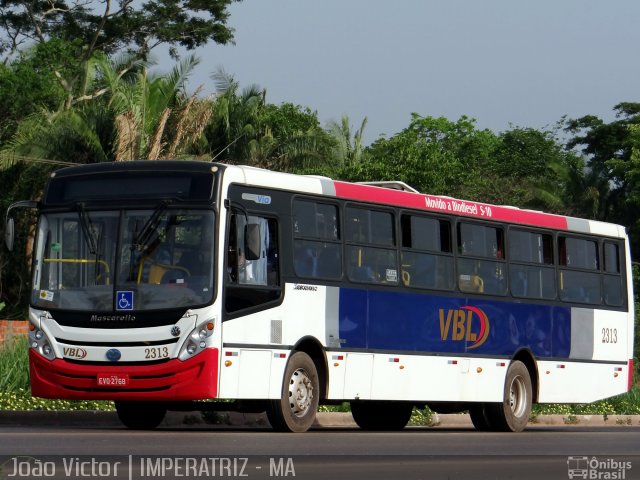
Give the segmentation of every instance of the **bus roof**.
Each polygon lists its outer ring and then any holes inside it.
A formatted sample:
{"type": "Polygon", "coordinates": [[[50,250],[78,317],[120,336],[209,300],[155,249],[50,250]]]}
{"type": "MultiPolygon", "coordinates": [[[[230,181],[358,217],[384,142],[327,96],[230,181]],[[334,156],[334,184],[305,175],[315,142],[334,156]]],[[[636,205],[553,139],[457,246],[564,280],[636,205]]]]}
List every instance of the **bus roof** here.
{"type": "Polygon", "coordinates": [[[54,175],[61,177],[135,171],[172,172],[179,171],[197,173],[210,173],[218,168],[241,172],[242,182],[268,187],[332,196],[345,199],[416,209],[484,220],[533,226],[543,228],[626,238],[626,229],[619,225],[519,208],[458,199],[446,196],[425,194],[381,186],[345,182],[319,176],[298,175],[271,171],[259,168],[246,166],[236,166],[199,161],[146,161],[100,163],[66,168],[56,171],[54,175]]]}
{"type": "Polygon", "coordinates": [[[510,206],[501,206],[472,201],[462,200],[445,196],[431,195],[369,185],[364,185],[338,181],[334,181],[336,196],[349,199],[399,206],[493,221],[535,226],[545,228],[618,237],[627,237],[624,227],[618,225],[578,218],[547,213],[510,206]]]}
{"type": "Polygon", "coordinates": [[[556,230],[603,235],[613,237],[626,238],[626,229],[619,225],[509,206],[502,206],[458,199],[446,196],[425,194],[381,186],[346,182],[319,176],[303,176],[266,170],[254,167],[240,166],[246,183],[331,196],[346,199],[409,208],[499,222],[525,225],[556,230]]]}

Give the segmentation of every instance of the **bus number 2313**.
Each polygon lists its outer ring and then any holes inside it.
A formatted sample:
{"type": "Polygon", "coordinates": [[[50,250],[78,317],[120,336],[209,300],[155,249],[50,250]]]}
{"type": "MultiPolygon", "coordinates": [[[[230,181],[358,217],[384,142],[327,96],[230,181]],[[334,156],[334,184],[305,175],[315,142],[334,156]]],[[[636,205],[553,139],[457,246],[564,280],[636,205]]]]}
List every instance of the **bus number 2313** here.
{"type": "Polygon", "coordinates": [[[618,339],[617,329],[613,328],[603,328],[602,331],[602,343],[609,344],[613,343],[617,343],[618,339]]]}

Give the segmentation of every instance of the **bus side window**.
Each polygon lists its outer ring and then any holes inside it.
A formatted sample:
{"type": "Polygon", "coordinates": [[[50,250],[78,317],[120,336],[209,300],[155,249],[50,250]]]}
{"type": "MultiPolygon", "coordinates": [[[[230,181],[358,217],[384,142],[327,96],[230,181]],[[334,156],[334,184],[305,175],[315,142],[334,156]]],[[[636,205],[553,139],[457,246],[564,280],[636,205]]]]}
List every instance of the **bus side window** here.
{"type": "Polygon", "coordinates": [[[503,228],[473,223],[459,222],[457,228],[458,246],[460,254],[457,260],[458,278],[458,285],[461,291],[466,292],[491,294],[496,295],[507,295],[506,268],[504,253],[504,233],[503,228]]]}
{"type": "Polygon", "coordinates": [[[348,259],[347,274],[349,280],[360,283],[374,283],[392,285],[398,284],[400,275],[398,271],[396,242],[395,237],[395,220],[392,212],[352,206],[347,206],[345,210],[346,224],[346,254],[348,259]]]}
{"type": "MultiPolygon", "coordinates": [[[[509,272],[511,292],[513,296],[523,298],[552,299],[556,298],[556,274],[553,262],[553,236],[547,233],[514,228],[509,230],[508,243],[508,254],[510,258],[509,272]]],[[[561,260],[566,252],[564,250],[560,252],[561,260]]]]}
{"type": "Polygon", "coordinates": [[[278,225],[275,219],[252,215],[232,214],[229,221],[228,238],[228,251],[226,263],[227,274],[226,278],[227,286],[225,302],[226,310],[230,313],[272,302],[280,297],[278,225]]]}
{"type": "Polygon", "coordinates": [[[271,286],[278,285],[278,272],[277,223],[274,219],[252,216],[246,218],[242,215],[234,215],[231,220],[229,233],[227,266],[228,278],[232,283],[271,286]]]}
{"type": "Polygon", "coordinates": [[[451,224],[447,220],[420,215],[404,214],[401,217],[401,242],[402,250],[401,255],[402,277],[403,284],[408,287],[447,290],[452,289],[454,284],[452,247],[451,242],[451,224]]]}
{"type": "Polygon", "coordinates": [[[293,201],[293,259],[294,271],[298,277],[306,278],[339,279],[342,275],[342,247],[338,213],[338,209],[336,205],[301,198],[293,201]]]}
{"type": "Polygon", "coordinates": [[[620,264],[619,246],[616,243],[604,242],[604,273],[603,277],[604,299],[607,305],[617,306],[622,305],[624,301],[623,294],[623,285],[620,264]]]}
{"type": "Polygon", "coordinates": [[[601,280],[599,272],[599,251],[597,242],[591,239],[558,236],[559,252],[566,251],[566,258],[560,257],[561,268],[560,273],[560,297],[563,301],[593,304],[600,304],[602,300],[602,293],[601,280]]]}

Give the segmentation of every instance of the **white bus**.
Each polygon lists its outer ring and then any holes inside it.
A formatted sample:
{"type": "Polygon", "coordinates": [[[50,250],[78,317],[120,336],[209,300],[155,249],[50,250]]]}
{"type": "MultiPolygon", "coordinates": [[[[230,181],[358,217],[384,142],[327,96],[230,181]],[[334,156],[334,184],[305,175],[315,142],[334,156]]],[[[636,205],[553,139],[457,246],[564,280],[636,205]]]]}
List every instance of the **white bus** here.
{"type": "MultiPolygon", "coordinates": [[[[215,163],[179,161],[144,161],[96,164],[62,169],[52,174],[41,201],[14,204],[39,208],[29,311],[31,394],[45,398],[114,400],[121,421],[130,428],[155,428],[168,410],[236,409],[265,412],[276,430],[302,432],[312,426],[318,405],[350,402],[355,422],[364,429],[400,430],[408,423],[414,405],[444,412],[468,410],[478,430],[520,431],[526,426],[533,403],[585,403],[624,393],[631,386],[634,314],[629,246],[625,228],[616,225],[387,188],[215,163]]],[[[12,243],[13,223],[7,211],[7,238],[12,243]]]]}

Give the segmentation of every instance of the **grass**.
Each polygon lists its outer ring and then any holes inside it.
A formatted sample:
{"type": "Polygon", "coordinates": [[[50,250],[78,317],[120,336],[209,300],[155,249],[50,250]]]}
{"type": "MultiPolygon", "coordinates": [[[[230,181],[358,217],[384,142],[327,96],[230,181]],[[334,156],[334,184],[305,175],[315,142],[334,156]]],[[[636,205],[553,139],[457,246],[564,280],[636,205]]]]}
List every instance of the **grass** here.
{"type": "Polygon", "coordinates": [[[29,389],[28,352],[29,345],[28,338],[21,336],[17,336],[8,339],[0,349],[0,372],[3,372],[0,376],[0,392],[13,393],[29,389]]]}
{"type": "Polygon", "coordinates": [[[532,414],[535,416],[549,414],[555,414],[569,416],[574,415],[640,415],[640,385],[634,385],[630,391],[625,394],[588,404],[544,404],[534,405],[532,414]]]}
{"type": "Polygon", "coordinates": [[[7,340],[0,348],[0,390],[0,410],[32,410],[51,411],[64,410],[68,411],[79,410],[114,410],[113,402],[103,401],[86,401],[52,400],[31,397],[29,381],[28,358],[28,338],[21,336],[17,336],[7,340]]]}

